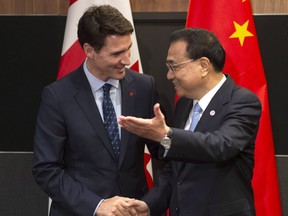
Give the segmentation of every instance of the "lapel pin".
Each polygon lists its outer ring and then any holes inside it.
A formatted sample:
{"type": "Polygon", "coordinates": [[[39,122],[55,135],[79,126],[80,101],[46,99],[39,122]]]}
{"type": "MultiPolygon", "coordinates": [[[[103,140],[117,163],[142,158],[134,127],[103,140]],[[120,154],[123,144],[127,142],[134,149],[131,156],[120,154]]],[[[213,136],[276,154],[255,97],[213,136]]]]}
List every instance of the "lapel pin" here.
{"type": "Polygon", "coordinates": [[[214,111],[216,110],[211,110],[210,112],[210,116],[214,116],[216,112],[214,111]]]}
{"type": "Polygon", "coordinates": [[[131,97],[135,94],[132,92],[129,93],[130,97],[131,97]]]}

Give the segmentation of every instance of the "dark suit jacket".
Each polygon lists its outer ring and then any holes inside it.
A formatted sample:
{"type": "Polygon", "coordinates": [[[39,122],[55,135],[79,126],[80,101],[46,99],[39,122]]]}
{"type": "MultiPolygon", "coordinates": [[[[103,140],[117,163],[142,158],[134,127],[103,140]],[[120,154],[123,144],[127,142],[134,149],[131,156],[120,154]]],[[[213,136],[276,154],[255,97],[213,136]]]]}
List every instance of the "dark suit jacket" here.
{"type": "Polygon", "coordinates": [[[152,216],[158,216],[165,208],[170,207],[171,216],[179,215],[184,216],[222,216],[226,215],[249,216],[255,215],[251,182],[254,163],[254,144],[258,128],[261,111],[261,105],[257,97],[251,92],[246,89],[237,87],[229,76],[225,82],[212,99],[202,116],[194,132],[176,128],[184,128],[188,116],[193,104],[192,100],[184,99],[180,99],[177,104],[175,111],[175,125],[171,148],[168,152],[166,159],[171,160],[159,180],[159,185],[149,192],[143,199],[147,203],[151,210],[152,216]]]}
{"type": "MultiPolygon", "coordinates": [[[[151,153],[158,156],[157,146],[122,129],[121,134],[121,151],[118,164],[117,163],[109,140],[87,79],[82,66],[74,72],[44,88],[36,126],[33,168],[33,174],[36,181],[45,192],[52,198],[52,202],[50,215],[55,216],[92,216],[95,209],[101,199],[117,195],[131,197],[140,198],[148,191],[144,170],[143,158],[144,146],[146,142],[151,153]]],[[[150,118],[154,115],[152,106],[158,101],[154,80],[151,76],[137,73],[127,69],[125,77],[120,81],[122,93],[122,114],[146,118],[150,118]]]]}

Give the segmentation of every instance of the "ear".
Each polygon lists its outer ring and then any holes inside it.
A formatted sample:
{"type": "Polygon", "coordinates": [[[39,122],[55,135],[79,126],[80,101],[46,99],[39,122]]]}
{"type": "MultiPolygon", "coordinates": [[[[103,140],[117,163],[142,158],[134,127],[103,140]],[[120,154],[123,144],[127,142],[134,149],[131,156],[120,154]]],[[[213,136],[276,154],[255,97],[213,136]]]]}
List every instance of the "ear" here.
{"type": "Polygon", "coordinates": [[[211,63],[209,59],[205,57],[203,57],[200,59],[200,63],[202,70],[202,78],[203,78],[208,74],[211,69],[211,63]]]}
{"type": "Polygon", "coordinates": [[[88,44],[89,43],[84,43],[83,48],[84,52],[88,58],[93,58],[94,50],[95,49],[88,44]]]}

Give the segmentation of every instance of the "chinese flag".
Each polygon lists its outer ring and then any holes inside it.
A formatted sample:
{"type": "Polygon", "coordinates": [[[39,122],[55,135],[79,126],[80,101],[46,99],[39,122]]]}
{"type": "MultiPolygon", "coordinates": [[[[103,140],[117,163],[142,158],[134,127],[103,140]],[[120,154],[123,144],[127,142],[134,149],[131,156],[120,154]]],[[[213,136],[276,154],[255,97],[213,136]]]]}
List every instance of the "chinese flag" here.
{"type": "MultiPolygon", "coordinates": [[[[77,28],[78,22],[80,18],[88,7],[94,5],[99,5],[108,4],[116,8],[134,25],[132,15],[131,8],[129,0],[88,0],[70,0],[67,18],[63,44],[61,56],[59,69],[57,79],[59,79],[69,73],[78,68],[82,63],[86,57],[78,41],[77,34],[77,28]]],[[[138,72],[142,73],[142,69],[136,36],[134,31],[132,35],[132,41],[133,45],[131,49],[131,58],[130,56],[131,64],[130,69],[134,70],[138,72]]],[[[145,170],[148,186],[150,189],[153,185],[152,172],[151,157],[148,150],[146,146],[145,147],[144,160],[145,170]]]]}
{"type": "Polygon", "coordinates": [[[260,216],[281,216],[281,210],[278,181],[274,151],[274,147],[271,126],[266,80],[261,58],[250,2],[249,0],[235,0],[231,1],[225,0],[190,0],[189,8],[186,23],[186,27],[197,27],[207,29],[215,33],[221,42],[226,52],[226,63],[224,69],[224,73],[229,73],[239,86],[245,87],[257,94],[262,104],[263,111],[260,121],[260,125],[256,141],[255,152],[255,161],[254,174],[252,182],[255,200],[256,214],[260,216]]]}

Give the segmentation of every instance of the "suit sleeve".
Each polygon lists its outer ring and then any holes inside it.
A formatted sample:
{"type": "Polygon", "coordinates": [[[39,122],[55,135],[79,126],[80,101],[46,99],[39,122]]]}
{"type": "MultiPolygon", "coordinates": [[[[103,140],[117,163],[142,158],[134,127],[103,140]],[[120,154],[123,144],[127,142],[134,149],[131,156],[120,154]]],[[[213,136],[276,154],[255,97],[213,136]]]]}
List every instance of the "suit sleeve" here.
{"type": "Polygon", "coordinates": [[[74,215],[93,215],[95,208],[102,198],[91,192],[86,186],[78,182],[69,175],[67,170],[65,170],[64,155],[64,145],[68,138],[67,137],[63,114],[61,112],[61,107],[56,95],[50,87],[46,87],[43,91],[42,98],[42,102],[39,109],[34,140],[34,153],[32,173],[33,173],[35,180],[40,186],[49,196],[53,200],[60,204],[74,215]]]}
{"type": "MultiPolygon", "coordinates": [[[[242,89],[240,92],[236,92],[229,102],[223,105],[221,105],[214,116],[210,115],[210,110],[205,110],[198,124],[202,124],[193,132],[181,129],[173,128],[174,133],[173,134],[172,145],[166,156],[166,159],[187,162],[220,162],[232,159],[241,153],[249,157],[253,160],[254,143],[256,138],[261,112],[261,105],[258,98],[250,92],[242,89]]],[[[181,112],[179,109],[175,112],[181,112]]]]}

